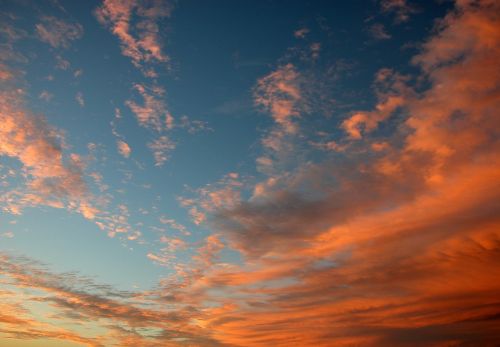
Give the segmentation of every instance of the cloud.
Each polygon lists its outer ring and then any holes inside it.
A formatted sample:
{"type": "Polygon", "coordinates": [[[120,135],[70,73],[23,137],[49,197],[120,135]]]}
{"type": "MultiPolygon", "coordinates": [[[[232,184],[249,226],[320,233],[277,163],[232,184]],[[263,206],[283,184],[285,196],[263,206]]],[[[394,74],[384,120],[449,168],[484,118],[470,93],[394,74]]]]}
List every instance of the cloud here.
{"type": "Polygon", "coordinates": [[[111,127],[111,131],[113,135],[116,139],[117,148],[120,155],[121,155],[125,158],[129,157],[132,150],[131,149],[129,145],[125,140],[123,136],[119,133],[117,128],[117,124],[120,120],[122,118],[120,109],[119,108],[115,108],[115,113],[114,118],[110,123],[111,127]]]}
{"type": "Polygon", "coordinates": [[[59,55],[57,55],[55,56],[56,60],[56,68],[62,70],[68,70],[70,66],[70,65],[69,61],[63,58],[59,55]]]}
{"type": "Polygon", "coordinates": [[[404,98],[401,96],[388,96],[385,100],[381,101],[377,106],[375,111],[369,112],[358,112],[342,122],[342,127],[349,135],[352,139],[362,139],[362,128],[366,134],[376,129],[379,123],[385,120],[399,108],[404,102],[404,98]]]}
{"type": "Polygon", "coordinates": [[[186,236],[188,236],[191,234],[187,228],[183,225],[177,222],[173,219],[170,219],[164,216],[161,216],[159,220],[160,222],[161,223],[167,225],[171,228],[178,231],[182,234],[186,236]]]}
{"type": "Polygon", "coordinates": [[[294,35],[296,38],[303,39],[307,36],[306,35],[311,31],[308,28],[304,27],[304,28],[299,29],[294,32],[294,35]]]}
{"type": "Polygon", "coordinates": [[[321,45],[319,42],[315,42],[310,45],[311,55],[312,59],[314,60],[318,59],[321,49],[321,45]]]}
{"type": "Polygon", "coordinates": [[[0,80],[5,81],[12,79],[13,77],[12,73],[9,70],[4,64],[0,63],[0,80]]]}
{"type": "Polygon", "coordinates": [[[179,345],[176,341],[183,340],[195,345],[217,345],[206,336],[189,321],[199,313],[187,307],[179,307],[173,310],[163,303],[158,293],[134,293],[115,290],[109,286],[97,284],[89,279],[74,273],[53,274],[40,264],[30,259],[0,254],[0,272],[6,280],[3,285],[9,292],[1,293],[11,299],[17,295],[24,295],[23,301],[16,305],[7,303],[11,300],[2,300],[0,319],[2,325],[0,332],[14,340],[55,338],[64,341],[72,341],[90,346],[129,345],[132,341],[137,345],[152,346],[166,345],[171,346],[179,345]],[[97,322],[102,332],[94,333],[77,329],[73,332],[58,326],[84,325],[93,328],[97,322]],[[50,318],[40,318],[32,308],[32,304],[45,305],[50,318]],[[154,304],[155,309],[147,308],[154,304]],[[148,331],[157,332],[151,335],[148,331]]]}
{"type": "Polygon", "coordinates": [[[345,150],[347,146],[341,145],[335,141],[331,140],[333,141],[321,142],[311,142],[310,144],[315,147],[322,150],[327,151],[332,151],[341,152],[345,150]]]}
{"type": "Polygon", "coordinates": [[[192,198],[180,197],[178,199],[182,207],[189,208],[189,213],[193,221],[197,225],[199,225],[205,221],[207,214],[216,212],[220,209],[230,209],[237,205],[241,202],[241,193],[240,191],[244,184],[237,173],[232,172],[225,175],[216,183],[207,185],[194,191],[196,197],[192,198]]]}
{"type": "Polygon", "coordinates": [[[117,143],[118,151],[123,157],[127,158],[130,156],[131,150],[131,149],[127,143],[121,140],[118,140],[117,143]]]}
{"type": "Polygon", "coordinates": [[[282,170],[286,169],[288,162],[297,158],[296,139],[302,137],[299,120],[309,111],[309,80],[304,77],[291,62],[277,67],[274,71],[259,79],[253,89],[254,103],[260,110],[269,114],[273,119],[275,125],[268,130],[265,136],[261,139],[261,143],[265,149],[266,153],[257,159],[257,166],[259,171],[268,175],[273,175],[282,170]]]}
{"type": "MultiPolygon", "coordinates": [[[[142,71],[145,77],[155,78],[159,75],[154,69],[154,64],[166,64],[170,61],[168,55],[163,52],[160,24],[165,18],[169,17],[173,9],[173,4],[165,1],[119,0],[105,0],[95,11],[96,19],[120,39],[122,54],[130,58],[134,66],[142,71]]],[[[124,102],[135,115],[140,126],[161,133],[174,128],[174,117],[167,109],[164,96],[165,90],[155,84],[148,86],[144,84],[137,83],[132,86],[142,99],[142,104],[130,99],[124,102]]],[[[164,134],[147,143],[148,147],[153,151],[156,166],[161,166],[168,158],[168,153],[175,148],[175,143],[164,134]]],[[[123,148],[124,142],[121,138],[117,144],[123,148]]],[[[189,129],[194,131],[195,127],[191,125],[189,129]]]]}
{"type": "Polygon", "coordinates": [[[166,136],[161,136],[149,143],[148,142],[148,146],[153,153],[155,161],[155,166],[161,166],[168,160],[170,153],[176,146],[176,144],[166,136]]]}
{"type": "Polygon", "coordinates": [[[259,80],[254,90],[254,101],[256,105],[262,107],[271,114],[276,123],[280,125],[287,133],[293,133],[297,131],[296,125],[291,121],[295,117],[299,117],[298,105],[302,98],[298,84],[299,74],[293,64],[290,63],[280,67],[275,71],[264,77],[259,80]]]}
{"type": "Polygon", "coordinates": [[[362,139],[362,132],[369,133],[375,130],[381,122],[385,121],[392,115],[402,108],[413,95],[412,91],[406,84],[408,78],[397,73],[387,68],[383,68],[377,72],[375,79],[374,87],[378,98],[378,102],[373,111],[360,111],[356,112],[350,117],[342,122],[341,126],[348,134],[353,139],[362,139]]]}
{"type": "MultiPolygon", "coordinates": [[[[4,212],[19,215],[28,207],[48,206],[54,208],[65,209],[70,212],[76,212],[94,223],[111,237],[121,233],[124,239],[140,241],[140,232],[131,228],[127,219],[129,213],[121,204],[114,208],[110,204],[113,198],[99,173],[94,172],[87,175],[88,166],[95,158],[94,153],[87,157],[69,151],[69,145],[63,131],[49,124],[43,115],[33,113],[25,104],[26,91],[19,87],[26,84],[20,79],[20,75],[16,74],[17,78],[7,81],[0,92],[0,155],[14,159],[15,168],[2,171],[7,167],[0,166],[4,180],[0,197],[0,207],[4,212]],[[94,195],[92,181],[103,195],[94,195]]],[[[75,97],[82,107],[84,103],[83,94],[79,92],[75,97]]],[[[92,143],[88,146],[89,152],[95,152],[96,145],[92,143]]],[[[41,97],[48,99],[48,95],[42,94],[41,97]]],[[[6,65],[7,70],[12,68],[6,65]]]]}
{"type": "Polygon", "coordinates": [[[83,75],[83,71],[82,69],[79,69],[75,70],[73,74],[75,78],[81,77],[83,75]]]}
{"type": "Polygon", "coordinates": [[[500,105],[498,61],[500,57],[499,5],[494,1],[472,2],[463,1],[446,16],[413,60],[421,72],[414,80],[390,70],[381,70],[375,77],[375,90],[378,101],[373,110],[352,113],[341,125],[347,132],[347,140],[359,147],[348,147],[333,160],[298,165],[294,171],[276,177],[259,190],[258,199],[240,200],[205,213],[213,228],[227,240],[229,247],[240,251],[244,258],[242,265],[214,264],[186,290],[206,293],[204,299],[213,303],[203,324],[211,330],[215,339],[228,345],[263,346],[274,344],[327,345],[345,346],[356,345],[493,345],[499,337],[496,327],[500,310],[496,293],[500,289],[494,280],[499,275],[500,233],[499,202],[500,156],[498,109],[500,105]],[[388,123],[390,131],[374,132],[380,125],[388,123]]]}
{"type": "Polygon", "coordinates": [[[419,193],[418,198],[410,202],[401,203],[394,210],[358,209],[353,206],[336,211],[331,203],[301,204],[291,199],[288,205],[275,201],[263,207],[259,215],[247,216],[246,225],[262,229],[262,233],[249,235],[244,244],[254,255],[261,246],[272,250],[268,256],[254,259],[246,272],[221,270],[208,278],[212,285],[219,285],[229,291],[237,291],[250,306],[246,307],[237,301],[234,307],[213,320],[211,327],[222,341],[239,345],[261,345],[274,341],[301,341],[303,345],[334,343],[340,345],[349,345],[355,342],[374,346],[382,344],[403,345],[419,338],[419,331],[435,331],[426,336],[428,344],[457,342],[490,344],[495,339],[494,324],[488,317],[498,314],[494,292],[499,289],[490,281],[495,275],[489,271],[477,271],[485,264],[493,264],[498,257],[498,242],[500,235],[494,231],[500,221],[493,214],[498,193],[486,193],[491,187],[487,180],[498,175],[498,170],[483,171],[485,167],[472,170],[483,174],[471,183],[466,176],[460,182],[452,181],[438,192],[419,193]],[[459,206],[449,204],[461,196],[468,198],[459,206]],[[476,285],[466,285],[464,280],[473,277],[476,285]],[[325,212],[316,212],[319,206],[325,207],[325,212]],[[471,194],[471,189],[480,185],[479,190],[471,194]],[[297,332],[297,323],[305,329],[297,332]],[[277,220],[271,216],[284,216],[277,220]],[[258,225],[257,216],[263,219],[258,225]],[[462,336],[458,331],[468,331],[462,336]],[[332,210],[338,213],[329,216],[332,210]]]}
{"type": "Polygon", "coordinates": [[[88,220],[93,220],[100,211],[97,208],[93,207],[87,203],[85,202],[81,204],[79,210],[85,218],[90,219],[88,220]]]}
{"type": "Polygon", "coordinates": [[[80,106],[80,107],[84,107],[85,105],[85,101],[83,95],[83,93],[79,92],[77,92],[75,96],[75,100],[77,101],[80,106]]]}
{"type": "Polygon", "coordinates": [[[395,13],[395,23],[402,23],[408,21],[410,17],[410,15],[417,12],[417,10],[415,7],[405,0],[383,0],[380,2],[380,6],[383,12],[388,13],[395,13]]]}
{"type": "Polygon", "coordinates": [[[53,98],[53,94],[45,90],[39,94],[38,98],[47,102],[48,102],[53,98]]]}
{"type": "Polygon", "coordinates": [[[56,128],[50,126],[43,117],[34,115],[23,106],[23,96],[24,92],[20,89],[14,89],[0,92],[0,154],[17,159],[22,165],[21,171],[24,183],[23,189],[14,189],[2,196],[3,209],[12,213],[20,213],[23,207],[42,204],[60,208],[64,206],[78,206],[85,203],[88,192],[83,173],[83,164],[79,156],[73,153],[65,155],[62,148],[63,136],[56,128]]]}
{"type": "Polygon", "coordinates": [[[179,251],[184,251],[187,247],[187,243],[183,240],[179,238],[175,238],[163,236],[159,239],[161,243],[165,244],[165,247],[162,247],[159,252],[153,253],[148,253],[147,257],[155,263],[162,266],[168,267],[172,267],[178,264],[179,261],[177,256],[175,253],[179,251]]]}
{"type": "MultiPolygon", "coordinates": [[[[199,132],[206,131],[210,131],[214,130],[210,128],[207,122],[199,120],[192,120],[187,116],[185,115],[180,117],[180,121],[178,127],[184,129],[186,129],[188,133],[193,134],[199,132]]],[[[174,126],[172,123],[171,128],[174,126]]]]}
{"type": "Polygon", "coordinates": [[[7,232],[3,232],[1,235],[6,238],[12,238],[14,237],[14,233],[11,231],[5,231],[7,232]]]}
{"type": "MultiPolygon", "coordinates": [[[[20,59],[4,50],[0,58],[4,61],[1,66],[14,77],[5,82],[0,91],[0,156],[10,157],[18,162],[16,169],[8,170],[7,180],[2,183],[3,192],[0,198],[0,208],[5,212],[13,214],[21,214],[24,208],[38,206],[47,206],[55,208],[62,208],[80,213],[84,218],[93,219],[100,211],[90,202],[93,198],[85,178],[86,160],[77,154],[69,152],[64,133],[59,129],[49,124],[43,115],[33,113],[26,105],[26,91],[22,88],[25,84],[19,71],[11,66],[28,62],[20,59]]],[[[66,46],[68,42],[80,36],[80,29],[68,29],[69,34],[62,37],[56,35],[52,37],[54,45],[66,46]]],[[[65,28],[67,27],[51,17],[43,17],[43,25],[39,26],[40,30],[50,33],[49,28],[65,28]]],[[[13,42],[22,37],[23,33],[7,25],[8,39],[8,50],[14,50],[13,42]]],[[[46,91],[42,91],[38,97],[49,102],[53,95],[46,91]]]]}
{"type": "Polygon", "coordinates": [[[126,104],[136,116],[137,120],[141,126],[160,132],[163,130],[171,128],[173,123],[173,118],[166,108],[165,102],[164,102],[162,97],[165,92],[161,87],[152,87],[148,88],[141,84],[135,84],[134,88],[143,99],[143,105],[140,105],[131,100],[126,101],[126,104]]]}
{"type": "Polygon", "coordinates": [[[108,236],[112,238],[118,235],[122,237],[122,239],[137,240],[140,236],[137,230],[133,230],[133,229],[129,222],[130,213],[128,208],[125,204],[121,203],[112,208],[105,199],[101,212],[95,219],[95,223],[101,230],[106,232],[108,236]]]}
{"type": "Polygon", "coordinates": [[[391,38],[391,35],[386,31],[385,26],[381,23],[376,23],[372,25],[371,25],[369,29],[369,32],[372,37],[378,40],[386,40],[391,38]]]}
{"type": "Polygon", "coordinates": [[[77,40],[83,36],[83,29],[81,25],[77,23],[69,23],[55,17],[49,16],[43,16],[40,23],[35,26],[39,39],[55,48],[68,48],[72,41],[77,40]]]}
{"type": "Polygon", "coordinates": [[[148,75],[154,72],[148,68],[145,68],[145,64],[155,62],[166,63],[169,59],[167,55],[162,52],[162,47],[159,33],[160,33],[159,21],[166,17],[170,16],[173,7],[170,2],[160,1],[151,1],[131,0],[127,1],[111,0],[105,0],[102,5],[96,9],[95,14],[100,23],[108,27],[112,33],[119,38],[123,55],[131,58],[132,62],[136,67],[140,68],[148,75]],[[134,16],[138,19],[133,20],[134,16]]]}
{"type": "Polygon", "coordinates": [[[300,46],[295,46],[289,49],[290,54],[286,54],[281,60],[281,64],[271,72],[258,80],[253,89],[254,102],[258,109],[270,115],[274,121],[274,126],[267,129],[260,141],[264,151],[256,159],[257,169],[260,173],[269,176],[279,176],[291,170],[299,163],[309,160],[310,148],[312,144],[318,142],[315,127],[318,122],[322,122],[333,116],[337,108],[337,98],[343,94],[339,81],[348,75],[350,68],[349,64],[328,56],[329,48],[325,42],[300,46]],[[320,50],[326,53],[319,55],[320,50]]]}

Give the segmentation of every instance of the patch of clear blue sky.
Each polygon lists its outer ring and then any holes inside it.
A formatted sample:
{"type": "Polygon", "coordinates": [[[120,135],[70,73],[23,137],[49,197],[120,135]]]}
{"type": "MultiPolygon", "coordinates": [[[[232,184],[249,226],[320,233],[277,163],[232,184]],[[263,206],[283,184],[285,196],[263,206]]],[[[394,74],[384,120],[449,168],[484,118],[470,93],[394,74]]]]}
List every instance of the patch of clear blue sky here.
{"type": "MultiPolygon", "coordinates": [[[[143,222],[142,231],[149,245],[123,244],[116,238],[110,238],[93,223],[74,213],[50,208],[28,209],[20,216],[2,215],[1,231],[11,230],[16,235],[11,239],[2,239],[0,249],[27,255],[47,263],[57,271],[77,270],[126,290],[137,284],[143,288],[153,285],[167,270],[153,264],[145,256],[159,237],[148,228],[159,225],[158,216],[164,215],[186,225],[194,234],[187,240],[197,241],[211,231],[198,228],[190,222],[185,210],[179,207],[176,197],[185,194],[185,185],[195,188],[216,181],[226,173],[236,171],[256,175],[254,160],[259,151],[258,142],[263,130],[271,125],[273,120],[253,109],[251,90],[257,79],[269,73],[292,46],[298,43],[292,32],[303,27],[311,28],[310,41],[321,42],[323,49],[319,66],[339,60],[352,64],[352,75],[338,82],[339,102],[351,105],[337,110],[333,117],[322,121],[326,131],[335,133],[342,117],[352,110],[369,108],[374,100],[370,87],[375,72],[382,67],[390,66],[404,72],[414,68],[406,64],[415,49],[400,50],[404,43],[419,43],[432,27],[434,18],[442,15],[448,6],[425,2],[418,4],[427,15],[414,15],[408,23],[392,27],[393,16],[379,14],[370,22],[371,15],[379,12],[374,1],[209,1],[179,0],[172,14],[161,26],[164,50],[171,59],[171,70],[161,72],[157,83],[166,89],[167,107],[177,120],[183,115],[207,122],[212,131],[189,134],[178,129],[170,135],[178,145],[162,168],[153,167],[152,155],[146,147],[152,132],[138,126],[134,116],[123,103],[133,96],[132,83],[148,83],[141,74],[121,52],[118,39],[96,21],[93,13],[99,1],[62,1],[66,14],[48,3],[36,2],[27,7],[10,2],[5,9],[19,16],[16,24],[32,35],[19,43],[22,51],[31,62],[25,66],[30,107],[36,112],[43,113],[52,125],[64,129],[71,151],[85,155],[88,142],[102,145],[107,161],[93,164],[113,191],[124,188],[125,194],[115,193],[114,205],[122,203],[130,207],[130,224],[143,222]],[[85,34],[65,50],[56,50],[34,38],[34,27],[42,15],[50,15],[70,21],[80,22],[85,34]],[[120,108],[123,116],[117,128],[132,148],[131,159],[125,160],[117,153],[110,125],[116,107],[120,108]],[[386,25],[392,36],[391,40],[375,41],[368,36],[367,27],[373,22],[380,22],[386,25]],[[68,70],[55,69],[57,53],[72,65],[68,70]],[[55,95],[49,104],[37,98],[43,89],[55,95]],[[74,99],[77,92],[82,92],[86,106],[80,107],[74,99]],[[157,211],[146,216],[137,212],[140,207],[150,210],[153,205],[157,207],[157,211]],[[122,184],[125,170],[133,174],[132,183],[122,184]],[[73,74],[76,69],[83,69],[83,75],[76,79],[73,74]],[[142,189],[141,184],[151,184],[151,189],[142,189]],[[55,76],[53,82],[46,79],[47,75],[55,76]],[[145,168],[140,170],[135,159],[145,168]],[[14,219],[18,224],[7,224],[14,219]]],[[[2,164],[10,159],[0,158],[2,164]]],[[[187,260],[190,253],[181,256],[187,260]]]]}

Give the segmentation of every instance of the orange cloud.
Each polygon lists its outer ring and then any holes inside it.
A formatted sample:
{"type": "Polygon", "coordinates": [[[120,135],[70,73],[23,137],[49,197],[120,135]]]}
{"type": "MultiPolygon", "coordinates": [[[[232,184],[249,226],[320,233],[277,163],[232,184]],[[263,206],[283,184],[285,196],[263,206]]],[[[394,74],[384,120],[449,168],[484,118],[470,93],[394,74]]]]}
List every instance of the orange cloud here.
{"type": "Polygon", "coordinates": [[[376,74],[375,87],[379,101],[374,111],[360,111],[355,113],[350,117],[342,122],[341,126],[347,133],[351,139],[362,139],[362,133],[369,133],[377,129],[379,123],[385,121],[399,109],[406,105],[409,99],[413,94],[406,84],[407,78],[396,73],[389,69],[382,69],[376,74]]]}
{"type": "Polygon", "coordinates": [[[421,79],[429,80],[430,87],[422,92],[412,91],[407,80],[385,70],[376,75],[379,101],[374,110],[350,117],[342,125],[352,139],[364,137],[366,149],[358,153],[347,153],[342,166],[325,163],[291,173],[297,178],[285,180],[289,186],[274,183],[259,191],[264,198],[242,203],[217,213],[214,226],[226,236],[231,246],[241,251],[247,260],[241,267],[220,265],[212,269],[199,284],[214,293],[209,299],[216,302],[204,324],[218,341],[239,346],[298,345],[338,346],[429,345],[494,345],[500,336],[496,328],[499,310],[497,278],[500,274],[500,205],[500,171],[499,140],[500,74],[497,63],[500,59],[500,6],[494,1],[475,2],[459,1],[413,61],[422,69],[421,79]],[[404,119],[395,133],[385,137],[370,138],[370,134],[399,108],[404,119]],[[309,186],[308,196],[293,190],[298,186],[309,186]],[[320,190],[315,197],[310,187],[320,190]]]}

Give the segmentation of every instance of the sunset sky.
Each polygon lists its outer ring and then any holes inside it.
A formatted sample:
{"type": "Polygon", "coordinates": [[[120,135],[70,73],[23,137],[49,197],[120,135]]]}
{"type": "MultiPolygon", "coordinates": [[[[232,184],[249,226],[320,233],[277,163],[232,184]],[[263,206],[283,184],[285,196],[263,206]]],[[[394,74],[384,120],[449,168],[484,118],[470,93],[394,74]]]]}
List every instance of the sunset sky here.
{"type": "Polygon", "coordinates": [[[500,328],[500,1],[328,0],[88,0],[0,0],[0,346],[34,347],[109,346],[249,346],[499,346],[500,328]]]}

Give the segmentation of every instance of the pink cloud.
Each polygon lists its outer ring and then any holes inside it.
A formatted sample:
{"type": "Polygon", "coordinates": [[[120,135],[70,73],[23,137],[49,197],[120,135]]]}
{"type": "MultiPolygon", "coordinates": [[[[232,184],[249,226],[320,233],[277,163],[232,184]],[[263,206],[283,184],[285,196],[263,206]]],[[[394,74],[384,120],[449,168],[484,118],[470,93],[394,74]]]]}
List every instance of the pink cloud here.
{"type": "Polygon", "coordinates": [[[39,99],[43,100],[47,102],[48,102],[53,98],[53,94],[45,90],[41,92],[38,97],[39,97],[39,99]]]}
{"type": "Polygon", "coordinates": [[[69,23],[55,17],[49,16],[44,16],[39,24],[36,25],[36,30],[40,40],[48,43],[55,48],[61,47],[66,48],[70,45],[71,41],[77,40],[83,36],[83,29],[81,25],[77,23],[69,23]]]}
{"type": "Polygon", "coordinates": [[[13,74],[10,71],[7,66],[1,63],[0,64],[0,80],[5,81],[9,80],[13,78],[13,74]]]}
{"type": "Polygon", "coordinates": [[[137,67],[141,67],[147,75],[151,73],[151,69],[145,68],[144,64],[156,61],[163,63],[168,62],[169,58],[163,53],[159,34],[160,30],[158,23],[162,18],[169,17],[172,10],[172,6],[169,2],[159,1],[153,1],[149,2],[137,0],[129,0],[125,1],[117,0],[105,0],[102,5],[95,10],[96,16],[99,21],[110,29],[112,33],[118,37],[121,43],[122,53],[131,59],[133,64],[137,67]],[[137,21],[132,21],[132,16],[137,16],[137,21]]]}
{"type": "Polygon", "coordinates": [[[132,111],[135,114],[138,121],[141,126],[161,132],[162,130],[171,128],[173,123],[173,118],[166,108],[166,106],[162,98],[164,93],[163,88],[155,87],[147,88],[143,85],[135,83],[134,88],[143,99],[143,104],[142,106],[131,100],[127,100],[126,104],[132,111]]]}
{"type": "Polygon", "coordinates": [[[254,91],[254,101],[257,106],[261,106],[266,110],[270,112],[274,120],[288,133],[294,133],[297,131],[296,124],[293,123],[292,118],[300,116],[299,111],[299,103],[301,100],[300,90],[298,85],[299,74],[292,64],[288,64],[278,68],[277,70],[262,78],[258,81],[254,91]]]}
{"type": "Polygon", "coordinates": [[[79,156],[75,154],[64,155],[62,142],[63,138],[61,132],[47,124],[43,117],[34,115],[23,106],[23,91],[19,90],[5,91],[0,94],[0,154],[18,159],[22,166],[22,172],[25,179],[24,190],[13,190],[8,194],[4,195],[2,201],[7,204],[6,209],[16,214],[25,206],[44,204],[55,207],[71,206],[85,204],[88,192],[83,173],[84,166],[79,156]]]}
{"type": "Polygon", "coordinates": [[[294,36],[297,38],[302,39],[306,37],[306,36],[310,31],[309,29],[304,27],[304,28],[299,29],[294,32],[294,36]]]}
{"type": "Polygon", "coordinates": [[[148,142],[148,146],[153,153],[155,161],[155,166],[161,166],[168,160],[170,153],[176,146],[176,144],[166,136],[161,136],[149,143],[148,142]]]}
{"type": "Polygon", "coordinates": [[[385,26],[381,23],[376,23],[372,25],[371,25],[369,29],[369,32],[372,37],[378,40],[386,40],[391,38],[391,35],[386,31],[385,26]]]}
{"type": "Polygon", "coordinates": [[[179,197],[178,199],[182,207],[188,208],[189,213],[193,221],[196,225],[199,225],[205,221],[207,214],[212,213],[220,209],[230,209],[237,205],[241,202],[241,189],[244,185],[237,173],[229,173],[222,178],[217,182],[213,184],[209,184],[199,189],[195,190],[195,198],[191,198],[179,197]]]}
{"type": "Polygon", "coordinates": [[[85,105],[85,99],[84,101],[83,93],[81,92],[77,92],[75,96],[75,99],[80,106],[80,107],[84,107],[85,105]]]}
{"type": "Polygon", "coordinates": [[[405,0],[383,0],[380,2],[380,6],[383,12],[388,13],[395,13],[395,22],[400,23],[408,21],[411,14],[417,12],[417,8],[405,0]]]}
{"type": "Polygon", "coordinates": [[[121,155],[126,158],[130,157],[131,149],[127,143],[121,140],[118,140],[117,143],[118,150],[121,155]]]}

